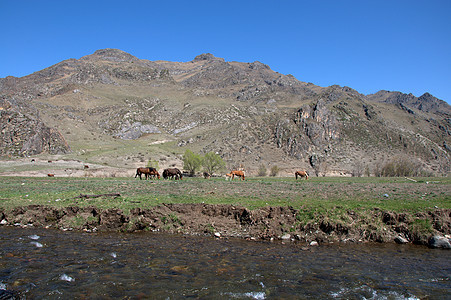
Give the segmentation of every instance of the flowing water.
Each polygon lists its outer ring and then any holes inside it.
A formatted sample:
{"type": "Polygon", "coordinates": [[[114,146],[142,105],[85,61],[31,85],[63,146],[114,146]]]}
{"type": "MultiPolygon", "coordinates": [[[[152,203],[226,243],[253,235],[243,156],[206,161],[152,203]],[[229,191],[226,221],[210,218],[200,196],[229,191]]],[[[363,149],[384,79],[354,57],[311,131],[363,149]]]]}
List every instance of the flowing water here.
{"type": "Polygon", "coordinates": [[[451,299],[451,251],[431,249],[422,246],[385,244],[336,244],[305,248],[300,244],[286,244],[263,242],[253,242],[231,239],[219,239],[148,233],[130,234],[81,233],[29,228],[0,227],[0,289],[16,290],[22,299],[178,299],[186,298],[205,299],[413,299],[421,298],[451,299]]]}

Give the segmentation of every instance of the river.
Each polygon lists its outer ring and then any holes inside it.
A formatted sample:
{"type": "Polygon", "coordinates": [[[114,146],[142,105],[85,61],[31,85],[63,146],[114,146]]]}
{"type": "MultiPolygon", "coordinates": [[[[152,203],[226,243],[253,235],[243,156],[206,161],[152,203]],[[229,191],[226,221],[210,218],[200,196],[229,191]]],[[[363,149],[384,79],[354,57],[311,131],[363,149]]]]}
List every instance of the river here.
{"type": "Polygon", "coordinates": [[[306,248],[304,244],[257,242],[234,239],[219,239],[151,233],[137,233],[131,234],[67,232],[50,229],[2,227],[0,229],[0,289],[15,290],[21,299],[179,299],[187,298],[206,299],[449,299],[451,295],[451,251],[432,249],[423,246],[386,244],[334,244],[306,248]]]}

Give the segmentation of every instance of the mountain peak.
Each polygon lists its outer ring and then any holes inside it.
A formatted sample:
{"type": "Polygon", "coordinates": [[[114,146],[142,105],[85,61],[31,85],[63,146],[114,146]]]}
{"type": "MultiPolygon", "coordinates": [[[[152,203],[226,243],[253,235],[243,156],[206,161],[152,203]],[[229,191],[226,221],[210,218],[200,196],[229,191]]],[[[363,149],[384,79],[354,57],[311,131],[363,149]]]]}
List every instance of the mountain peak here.
{"type": "Polygon", "coordinates": [[[212,60],[226,61],[222,58],[219,58],[214,56],[213,54],[209,53],[204,53],[199,55],[194,58],[194,61],[214,61],[212,60]]]}
{"type": "Polygon", "coordinates": [[[427,92],[424,93],[424,94],[419,97],[419,99],[423,99],[422,100],[427,102],[434,101],[440,100],[429,93],[427,92]]]}
{"type": "Polygon", "coordinates": [[[84,57],[81,59],[94,59],[110,61],[117,62],[125,62],[136,61],[139,59],[134,56],[124,51],[117,49],[105,48],[107,49],[101,49],[96,51],[92,54],[84,57]]]}
{"type": "Polygon", "coordinates": [[[375,94],[368,95],[368,99],[373,101],[382,102],[400,105],[406,105],[412,108],[427,112],[438,112],[451,113],[451,107],[448,103],[444,101],[439,99],[427,92],[426,92],[418,98],[411,93],[407,94],[397,91],[390,92],[392,91],[381,90],[375,94]]]}

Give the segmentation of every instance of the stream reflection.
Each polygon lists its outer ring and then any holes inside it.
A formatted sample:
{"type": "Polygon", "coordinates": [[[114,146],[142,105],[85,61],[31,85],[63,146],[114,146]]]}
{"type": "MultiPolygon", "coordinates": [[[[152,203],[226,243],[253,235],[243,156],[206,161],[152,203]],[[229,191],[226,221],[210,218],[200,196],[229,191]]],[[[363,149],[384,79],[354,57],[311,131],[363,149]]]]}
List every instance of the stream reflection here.
{"type": "Polygon", "coordinates": [[[67,232],[46,229],[0,227],[0,289],[11,289],[17,291],[22,298],[69,299],[101,298],[162,299],[196,298],[209,299],[299,299],[311,298],[342,299],[412,299],[428,297],[432,299],[445,299],[451,295],[451,251],[429,249],[425,247],[409,245],[357,244],[324,245],[303,250],[300,244],[281,245],[277,243],[253,242],[231,239],[215,240],[211,238],[178,236],[152,233],[118,234],[67,232]]]}

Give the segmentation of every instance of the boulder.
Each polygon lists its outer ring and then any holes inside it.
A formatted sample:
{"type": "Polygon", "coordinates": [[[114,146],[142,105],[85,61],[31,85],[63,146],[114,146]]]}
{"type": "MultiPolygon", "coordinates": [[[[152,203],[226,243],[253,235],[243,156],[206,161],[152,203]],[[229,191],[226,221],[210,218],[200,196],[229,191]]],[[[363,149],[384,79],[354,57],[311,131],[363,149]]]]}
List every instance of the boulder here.
{"type": "Polygon", "coordinates": [[[291,236],[291,235],[287,233],[288,234],[284,234],[281,238],[283,240],[290,240],[291,236]]]}
{"type": "Polygon", "coordinates": [[[406,244],[410,242],[406,239],[400,236],[397,236],[394,240],[396,243],[401,244],[406,244]]]}
{"type": "Polygon", "coordinates": [[[451,246],[450,239],[447,238],[442,236],[436,235],[429,239],[429,246],[432,248],[438,248],[451,249],[451,246]]]}

